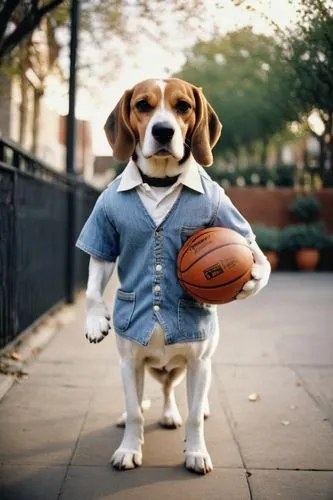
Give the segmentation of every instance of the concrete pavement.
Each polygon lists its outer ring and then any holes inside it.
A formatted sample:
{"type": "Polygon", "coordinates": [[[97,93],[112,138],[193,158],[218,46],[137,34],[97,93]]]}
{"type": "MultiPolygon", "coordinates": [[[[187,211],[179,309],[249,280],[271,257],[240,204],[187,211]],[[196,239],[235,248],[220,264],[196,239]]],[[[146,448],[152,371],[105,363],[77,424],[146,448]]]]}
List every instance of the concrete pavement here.
{"type": "MultiPolygon", "coordinates": [[[[215,468],[211,474],[201,478],[183,469],[183,428],[173,431],[161,429],[157,424],[162,402],[159,386],[147,376],[145,397],[151,399],[153,405],[145,414],[144,467],[133,471],[117,472],[108,467],[108,459],[121,441],[122,431],[114,425],[123,409],[123,399],[116,348],[112,334],[99,345],[90,345],[83,336],[84,306],[82,297],[75,308],[75,319],[60,330],[35,363],[27,368],[29,377],[9,391],[0,404],[0,500],[95,500],[100,499],[125,500],[179,500],[186,496],[191,500],[333,500],[333,274],[296,274],[278,273],[272,277],[269,287],[254,298],[220,307],[221,341],[214,358],[214,370],[210,401],[213,416],[206,422],[206,440],[215,468]],[[252,393],[258,394],[258,401],[250,402],[247,396],[252,393]]],[[[181,414],[186,417],[185,388],[183,383],[177,392],[181,414]]],[[[111,301],[115,287],[112,283],[108,294],[111,301]]]]}

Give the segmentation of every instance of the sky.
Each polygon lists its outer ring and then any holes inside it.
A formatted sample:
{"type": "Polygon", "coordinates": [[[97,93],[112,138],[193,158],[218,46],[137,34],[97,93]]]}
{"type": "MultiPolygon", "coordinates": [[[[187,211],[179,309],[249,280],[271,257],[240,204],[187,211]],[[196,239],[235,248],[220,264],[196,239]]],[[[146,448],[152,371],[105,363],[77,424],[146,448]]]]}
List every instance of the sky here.
{"type": "MultiPolygon", "coordinates": [[[[95,155],[111,155],[112,151],[105,138],[103,128],[106,119],[126,89],[130,88],[138,82],[147,78],[164,78],[179,70],[185,62],[184,51],[194,44],[200,31],[194,24],[186,35],[181,35],[174,30],[171,18],[167,27],[170,37],[167,41],[167,49],[142,36],[138,41],[135,50],[131,56],[125,55],[122,45],[113,46],[112,50],[116,52],[120,61],[107,82],[96,79],[93,90],[78,88],[76,113],[78,118],[90,120],[92,128],[93,150],[95,155]]],[[[204,30],[207,37],[218,25],[218,30],[222,34],[251,24],[255,32],[267,34],[272,34],[272,28],[267,18],[271,19],[282,28],[289,25],[294,21],[296,16],[297,0],[233,0],[206,0],[204,30]]],[[[62,113],[66,112],[67,97],[66,90],[59,93],[58,111],[62,113]]],[[[53,104],[57,103],[53,90],[53,104]]]]}

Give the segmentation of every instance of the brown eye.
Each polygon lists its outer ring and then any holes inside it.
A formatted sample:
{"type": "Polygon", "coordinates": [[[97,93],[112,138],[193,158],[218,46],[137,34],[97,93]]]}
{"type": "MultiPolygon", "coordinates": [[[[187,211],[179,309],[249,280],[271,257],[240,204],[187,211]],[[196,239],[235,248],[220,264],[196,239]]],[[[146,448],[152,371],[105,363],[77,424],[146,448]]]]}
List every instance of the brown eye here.
{"type": "Polygon", "coordinates": [[[144,113],[145,112],[150,112],[153,108],[148,102],[147,100],[141,100],[136,103],[136,109],[140,112],[144,113]]]}
{"type": "Polygon", "coordinates": [[[178,113],[183,114],[189,111],[191,108],[190,104],[185,101],[179,100],[175,107],[175,108],[178,113]]]}

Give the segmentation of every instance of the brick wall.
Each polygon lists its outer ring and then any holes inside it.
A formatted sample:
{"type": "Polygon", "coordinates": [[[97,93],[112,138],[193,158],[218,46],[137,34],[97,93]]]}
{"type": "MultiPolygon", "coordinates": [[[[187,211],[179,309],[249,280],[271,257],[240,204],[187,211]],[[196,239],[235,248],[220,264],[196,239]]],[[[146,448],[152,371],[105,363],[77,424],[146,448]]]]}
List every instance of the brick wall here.
{"type": "MultiPolygon", "coordinates": [[[[288,205],[296,196],[295,190],[284,188],[270,190],[265,188],[231,188],[226,191],[235,205],[246,218],[252,223],[261,223],[268,226],[272,226],[283,227],[291,223],[290,215],[288,212],[288,205]]],[[[329,231],[333,234],[333,189],[328,188],[320,191],[316,191],[315,195],[322,205],[322,218],[326,224],[329,231]]]]}

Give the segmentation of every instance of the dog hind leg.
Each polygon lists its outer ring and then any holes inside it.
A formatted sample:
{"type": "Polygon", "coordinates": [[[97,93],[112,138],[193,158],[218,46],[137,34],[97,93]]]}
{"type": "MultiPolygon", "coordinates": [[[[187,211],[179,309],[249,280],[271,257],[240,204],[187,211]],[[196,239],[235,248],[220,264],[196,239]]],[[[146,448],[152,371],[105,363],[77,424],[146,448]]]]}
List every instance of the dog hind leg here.
{"type": "Polygon", "coordinates": [[[186,371],[185,366],[181,366],[168,371],[158,369],[149,367],[149,371],[153,377],[161,383],[164,397],[164,401],[162,415],[159,422],[162,427],[169,429],[174,429],[180,427],[182,424],[182,419],[177,406],[174,389],[183,379],[186,371]]]}

